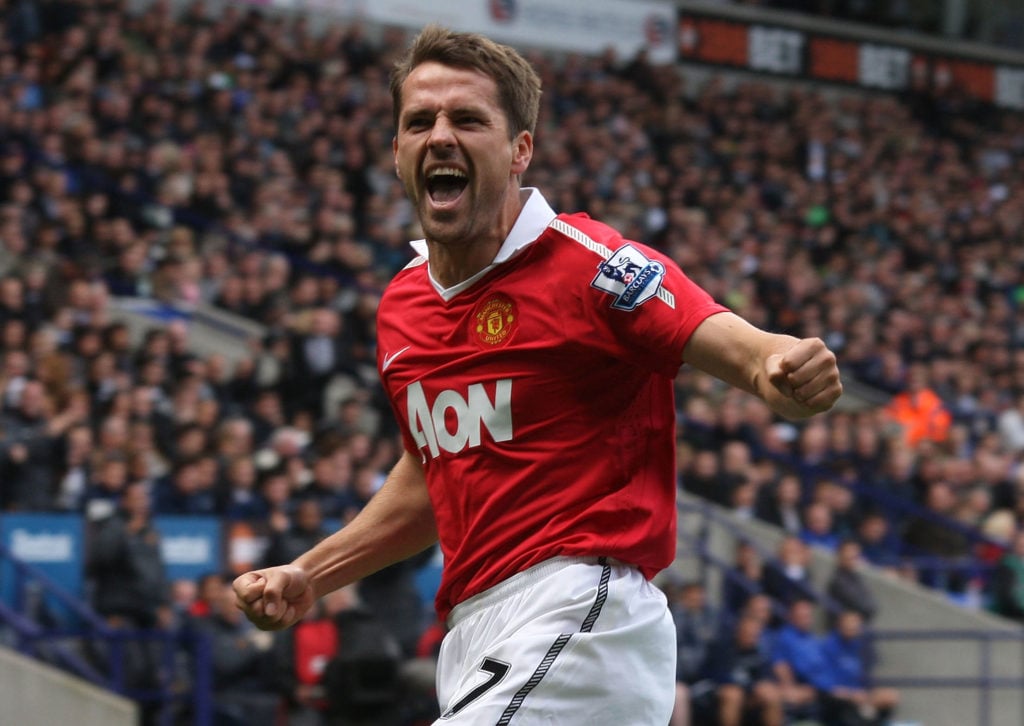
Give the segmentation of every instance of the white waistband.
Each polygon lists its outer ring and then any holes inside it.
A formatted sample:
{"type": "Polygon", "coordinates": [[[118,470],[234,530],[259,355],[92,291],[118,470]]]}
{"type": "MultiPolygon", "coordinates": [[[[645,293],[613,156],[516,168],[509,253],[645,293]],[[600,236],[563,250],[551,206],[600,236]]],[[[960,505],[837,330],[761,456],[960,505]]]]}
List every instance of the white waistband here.
{"type": "Polygon", "coordinates": [[[450,629],[470,615],[497,603],[531,586],[557,572],[571,566],[581,564],[599,566],[603,562],[609,565],[623,565],[620,561],[611,558],[587,557],[555,557],[539,563],[514,575],[484,591],[461,602],[454,607],[447,618],[447,624],[450,629]]]}

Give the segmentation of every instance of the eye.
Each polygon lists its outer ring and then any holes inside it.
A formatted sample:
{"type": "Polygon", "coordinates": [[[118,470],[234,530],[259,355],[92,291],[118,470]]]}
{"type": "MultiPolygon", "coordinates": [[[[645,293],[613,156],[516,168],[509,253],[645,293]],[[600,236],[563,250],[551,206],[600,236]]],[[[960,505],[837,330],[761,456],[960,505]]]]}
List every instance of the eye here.
{"type": "Polygon", "coordinates": [[[414,116],[408,118],[405,123],[405,128],[411,130],[420,130],[428,127],[430,123],[429,118],[424,116],[414,116]]]}

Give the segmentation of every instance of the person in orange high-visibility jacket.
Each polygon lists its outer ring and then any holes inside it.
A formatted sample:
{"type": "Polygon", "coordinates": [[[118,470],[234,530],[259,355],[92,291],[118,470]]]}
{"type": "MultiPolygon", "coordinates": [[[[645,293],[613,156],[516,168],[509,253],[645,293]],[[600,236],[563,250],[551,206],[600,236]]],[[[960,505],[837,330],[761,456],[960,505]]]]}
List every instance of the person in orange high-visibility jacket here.
{"type": "Polygon", "coordinates": [[[931,389],[927,387],[925,373],[922,368],[915,366],[909,371],[907,389],[893,397],[886,408],[887,415],[902,427],[906,443],[914,448],[922,441],[942,442],[947,440],[952,422],[952,417],[939,396],[931,389]]]}

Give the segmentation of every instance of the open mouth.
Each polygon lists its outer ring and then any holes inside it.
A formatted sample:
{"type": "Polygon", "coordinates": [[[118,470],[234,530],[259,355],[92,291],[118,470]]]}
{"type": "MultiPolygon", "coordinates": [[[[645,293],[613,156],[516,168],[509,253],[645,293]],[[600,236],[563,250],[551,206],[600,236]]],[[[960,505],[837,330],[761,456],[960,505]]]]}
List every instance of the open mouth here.
{"type": "Polygon", "coordinates": [[[426,190],[431,200],[436,204],[444,205],[456,201],[468,185],[469,178],[462,170],[452,167],[441,167],[433,170],[427,175],[426,184],[426,190]]]}

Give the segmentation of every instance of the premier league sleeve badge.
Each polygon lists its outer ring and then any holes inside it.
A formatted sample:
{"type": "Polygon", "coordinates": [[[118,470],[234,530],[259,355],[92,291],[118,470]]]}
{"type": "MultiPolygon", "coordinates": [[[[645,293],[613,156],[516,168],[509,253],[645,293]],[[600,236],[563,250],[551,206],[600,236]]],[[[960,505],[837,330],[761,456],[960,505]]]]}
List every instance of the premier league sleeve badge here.
{"type": "Polygon", "coordinates": [[[610,257],[599,264],[597,273],[590,286],[615,297],[611,307],[616,309],[630,311],[657,295],[665,275],[665,266],[656,260],[650,260],[639,250],[628,243],[615,251],[610,257]]]}

